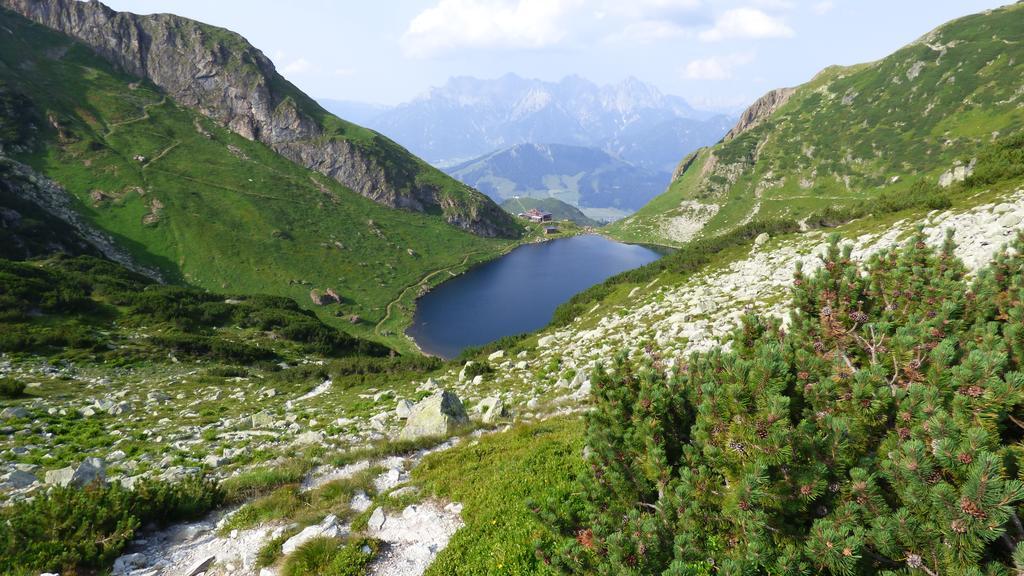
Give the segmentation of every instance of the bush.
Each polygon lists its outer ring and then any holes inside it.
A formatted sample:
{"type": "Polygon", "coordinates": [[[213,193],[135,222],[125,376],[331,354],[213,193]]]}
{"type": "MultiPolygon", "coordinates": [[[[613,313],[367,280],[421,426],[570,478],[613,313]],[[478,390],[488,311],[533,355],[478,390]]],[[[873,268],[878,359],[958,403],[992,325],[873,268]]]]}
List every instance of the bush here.
{"type": "Polygon", "coordinates": [[[223,494],[214,482],[196,476],[176,484],[145,480],[133,491],[115,485],[105,486],[94,485],[84,489],[55,487],[45,493],[37,494],[32,500],[19,502],[0,510],[0,573],[31,573],[50,572],[73,573],[79,570],[98,571],[108,568],[121,553],[139,527],[149,524],[163,525],[173,522],[196,519],[222,503],[223,494]]]}
{"type": "Polygon", "coordinates": [[[26,387],[25,383],[13,378],[7,377],[0,377],[0,398],[15,399],[23,396],[26,387]]]}
{"type": "Polygon", "coordinates": [[[717,350],[678,360],[672,371],[652,347],[635,363],[620,354],[611,372],[598,368],[593,378],[595,408],[588,416],[589,475],[580,486],[588,508],[554,524],[561,541],[538,552],[565,572],[612,574],[905,574],[1004,574],[1024,571],[1024,527],[1020,518],[1024,484],[1018,478],[1024,429],[1024,233],[971,283],[948,242],[942,250],[931,250],[918,236],[904,248],[878,254],[861,266],[834,242],[820,271],[808,277],[798,270],[794,282],[791,325],[784,331],[776,320],[748,316],[732,337],[732,351],[717,350]]]}

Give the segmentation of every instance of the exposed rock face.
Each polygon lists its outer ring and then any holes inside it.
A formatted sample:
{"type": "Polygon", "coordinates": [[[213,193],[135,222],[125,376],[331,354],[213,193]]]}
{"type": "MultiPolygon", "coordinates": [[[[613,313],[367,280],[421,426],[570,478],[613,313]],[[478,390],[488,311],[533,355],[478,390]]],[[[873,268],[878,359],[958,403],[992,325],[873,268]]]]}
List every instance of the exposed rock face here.
{"type": "Polygon", "coordinates": [[[450,433],[455,427],[468,423],[469,419],[459,397],[448,391],[439,391],[413,406],[401,435],[401,439],[412,439],[427,436],[444,436],[450,433]]]}
{"type": "Polygon", "coordinates": [[[449,223],[482,236],[512,236],[519,231],[512,218],[479,192],[461,186],[456,196],[438,185],[421,181],[420,175],[434,170],[383,136],[344,122],[330,121],[326,111],[278,74],[272,62],[260,51],[233,32],[169,14],[141,15],[117,12],[96,1],[60,0],[0,0],[0,5],[41,24],[74,37],[123,70],[153,82],[181,104],[193,108],[246,138],[263,142],[291,161],[328,176],[361,194],[387,206],[415,211],[443,213],[449,223]]]}
{"type": "Polygon", "coordinates": [[[780,88],[769,92],[757,100],[741,114],[740,118],[734,128],[727,133],[722,141],[728,141],[753,128],[761,123],[787,102],[796,90],[795,88],[780,88]]]}
{"type": "MultiPolygon", "coordinates": [[[[17,197],[38,207],[70,228],[74,237],[62,238],[60,245],[52,246],[53,251],[72,253],[81,253],[80,246],[90,246],[107,258],[129,269],[158,281],[163,280],[159,271],[138,265],[127,251],[118,246],[112,237],[98,230],[81,217],[74,207],[74,196],[55,182],[39,174],[28,166],[0,154],[0,185],[17,197]]],[[[7,218],[13,219],[17,212],[9,211],[7,218]]]]}

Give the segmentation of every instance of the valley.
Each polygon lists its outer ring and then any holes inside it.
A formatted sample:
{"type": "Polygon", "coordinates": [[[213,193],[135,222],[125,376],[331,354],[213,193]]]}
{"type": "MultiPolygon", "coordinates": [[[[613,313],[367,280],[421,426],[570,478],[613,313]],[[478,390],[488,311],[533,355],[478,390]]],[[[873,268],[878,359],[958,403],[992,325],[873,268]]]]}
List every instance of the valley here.
{"type": "MultiPolygon", "coordinates": [[[[572,75],[558,81],[460,76],[414,100],[392,106],[313,101],[282,75],[266,55],[235,32],[169,14],[142,16],[70,0],[0,0],[0,573],[16,575],[209,576],[584,574],[829,574],[1015,574],[1024,571],[1024,474],[1020,459],[1024,411],[1024,142],[1020,73],[1024,4],[1009,5],[954,20],[879,61],[825,69],[804,85],[768,92],[736,119],[704,112],[635,79],[602,86],[572,75]]],[[[766,23],[796,22],[795,7],[765,6],[766,23]]],[[[274,55],[288,75],[331,73],[274,55]]],[[[718,47],[729,27],[690,34],[691,41],[718,47]]],[[[425,70],[456,56],[403,55],[425,70]]],[[[428,9],[410,30],[445,22],[428,9]]],[[[772,42],[804,41],[776,25],[772,42]]],[[[346,82],[363,81],[356,68],[334,72],[346,82]]],[[[472,58],[487,58],[489,47],[473,45],[472,58]]]]}

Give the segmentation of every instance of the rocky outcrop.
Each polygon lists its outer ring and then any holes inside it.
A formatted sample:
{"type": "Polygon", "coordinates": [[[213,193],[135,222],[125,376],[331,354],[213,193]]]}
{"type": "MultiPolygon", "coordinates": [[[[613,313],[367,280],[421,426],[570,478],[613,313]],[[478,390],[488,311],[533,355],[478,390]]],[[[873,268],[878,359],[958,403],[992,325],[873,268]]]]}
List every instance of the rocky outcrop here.
{"type": "Polygon", "coordinates": [[[0,5],[38,23],[76,38],[127,73],[150,80],[181,104],[210,117],[241,136],[262,142],[292,161],[333,178],[358,193],[387,206],[421,212],[442,213],[449,223],[482,236],[513,236],[519,231],[512,218],[481,193],[452,182],[444,182],[445,177],[390,140],[368,130],[331,118],[328,113],[279,74],[270,60],[238,34],[170,14],[140,15],[115,11],[97,1],[59,0],[0,0],[0,5]]]}
{"type": "Polygon", "coordinates": [[[770,91],[756,101],[742,113],[736,125],[723,137],[723,143],[731,140],[760,124],[786,103],[795,92],[796,88],[781,88],[770,91]]]}
{"type": "MultiPolygon", "coordinates": [[[[62,225],[67,227],[67,233],[47,246],[48,252],[61,252],[72,254],[97,252],[129,269],[158,281],[164,280],[159,271],[140,265],[106,233],[100,231],[85,220],[74,207],[74,197],[57,183],[39,174],[27,165],[15,161],[0,154],[0,191],[40,209],[62,225]]],[[[16,211],[6,208],[0,214],[0,227],[7,227],[10,222],[20,217],[16,211]]]]}
{"type": "Polygon", "coordinates": [[[458,396],[448,391],[439,391],[414,405],[411,410],[400,436],[404,440],[435,436],[439,437],[448,435],[459,427],[469,423],[469,418],[458,396]]]}

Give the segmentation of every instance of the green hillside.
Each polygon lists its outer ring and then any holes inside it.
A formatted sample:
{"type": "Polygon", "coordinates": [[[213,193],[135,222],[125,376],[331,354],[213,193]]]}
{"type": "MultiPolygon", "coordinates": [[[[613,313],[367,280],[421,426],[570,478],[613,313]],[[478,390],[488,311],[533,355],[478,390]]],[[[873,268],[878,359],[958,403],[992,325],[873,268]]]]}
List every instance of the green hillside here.
{"type": "MultiPolygon", "coordinates": [[[[2,9],[0,24],[13,33],[0,35],[0,90],[3,94],[3,148],[10,155],[65,186],[77,199],[77,209],[98,227],[111,233],[143,264],[159,268],[168,278],[215,290],[283,295],[311,308],[310,290],[334,289],[342,302],[317,309],[321,316],[358,335],[375,335],[375,324],[386,317],[392,322],[406,314],[402,306],[389,312],[388,304],[432,271],[468,265],[493,256],[510,245],[508,241],[483,239],[448,225],[443,214],[426,215],[386,208],[349,190],[333,180],[295,165],[264,145],[246,139],[181,106],[153,86],[119,73],[85,46],[2,9]]],[[[380,329],[375,336],[405,346],[396,330],[380,329]]]]}
{"type": "Polygon", "coordinates": [[[554,198],[515,197],[502,202],[501,207],[512,214],[518,214],[535,208],[542,211],[551,213],[554,220],[566,220],[571,221],[581,226],[599,226],[603,224],[588,217],[581,211],[573,206],[554,198]]]}
{"type": "Polygon", "coordinates": [[[757,218],[785,217],[799,220],[821,211],[849,208],[885,195],[903,195],[922,185],[933,185],[958,162],[967,167],[980,149],[999,137],[1017,133],[1024,124],[1023,94],[1019,80],[1024,72],[1024,6],[1019,4],[953,21],[884,59],[856,66],[828,68],[800,87],[772,115],[759,119],[719,145],[700,150],[683,161],[670,188],[633,216],[613,225],[608,232],[622,239],[679,244],[697,236],[722,233],[757,218]]]}

